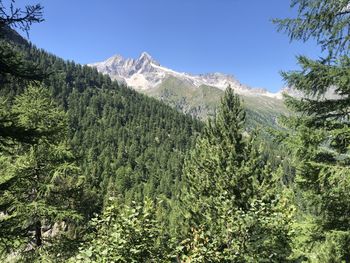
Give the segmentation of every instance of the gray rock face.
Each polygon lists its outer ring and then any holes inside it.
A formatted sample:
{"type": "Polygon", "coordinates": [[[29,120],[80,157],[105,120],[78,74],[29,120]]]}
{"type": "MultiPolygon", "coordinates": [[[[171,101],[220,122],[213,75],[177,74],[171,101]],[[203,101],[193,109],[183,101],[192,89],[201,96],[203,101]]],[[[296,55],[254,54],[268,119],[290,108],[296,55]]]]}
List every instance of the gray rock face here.
{"type": "Polygon", "coordinates": [[[97,68],[98,71],[102,73],[107,74],[114,80],[124,83],[137,90],[144,91],[153,89],[157,87],[166,79],[170,77],[174,77],[191,84],[191,86],[198,88],[203,85],[214,87],[224,90],[230,86],[236,93],[247,96],[264,96],[281,99],[282,97],[282,92],[272,93],[264,89],[254,89],[242,84],[231,75],[219,73],[212,73],[196,75],[192,75],[187,73],[178,72],[162,66],[147,53],[143,52],[138,59],[123,58],[121,55],[116,55],[106,60],[106,61],[89,64],[89,66],[97,68]]]}

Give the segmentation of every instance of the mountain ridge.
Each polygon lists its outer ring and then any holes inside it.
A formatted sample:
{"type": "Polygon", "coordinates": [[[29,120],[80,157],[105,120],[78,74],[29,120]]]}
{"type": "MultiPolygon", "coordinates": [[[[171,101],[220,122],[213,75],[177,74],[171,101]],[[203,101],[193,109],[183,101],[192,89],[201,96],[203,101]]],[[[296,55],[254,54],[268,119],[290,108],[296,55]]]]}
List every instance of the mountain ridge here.
{"type": "Polygon", "coordinates": [[[178,72],[163,66],[150,55],[146,52],[142,52],[137,59],[125,58],[120,55],[115,55],[102,62],[88,64],[88,66],[95,68],[100,72],[108,75],[113,79],[130,87],[141,93],[159,100],[181,112],[203,120],[210,118],[216,115],[216,111],[224,92],[227,87],[231,87],[241,98],[248,115],[247,121],[249,127],[256,127],[261,126],[266,127],[279,128],[277,120],[281,114],[290,114],[283,103],[282,94],[285,90],[289,94],[292,92],[287,89],[283,89],[276,93],[272,93],[264,89],[252,88],[239,82],[233,75],[223,74],[224,73],[191,74],[183,72],[178,72]]]}
{"type": "Polygon", "coordinates": [[[273,93],[261,88],[252,88],[239,82],[233,75],[218,72],[199,74],[192,74],[184,72],[179,72],[163,66],[157,61],[147,52],[142,52],[140,56],[136,59],[130,58],[125,58],[121,55],[117,54],[105,60],[105,61],[88,64],[88,66],[95,67],[99,72],[107,74],[113,79],[132,87],[137,90],[142,91],[153,89],[160,85],[168,76],[176,77],[189,82],[194,86],[198,88],[203,85],[210,86],[224,90],[229,86],[238,94],[248,96],[265,96],[278,99],[282,99],[283,89],[277,93],[273,93]]]}

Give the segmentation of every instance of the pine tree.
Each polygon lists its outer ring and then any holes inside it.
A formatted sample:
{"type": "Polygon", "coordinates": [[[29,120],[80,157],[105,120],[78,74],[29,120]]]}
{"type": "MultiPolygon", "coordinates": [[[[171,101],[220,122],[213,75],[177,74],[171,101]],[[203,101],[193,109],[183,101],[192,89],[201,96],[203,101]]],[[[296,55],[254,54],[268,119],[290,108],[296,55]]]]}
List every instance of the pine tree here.
{"type": "MultiPolygon", "coordinates": [[[[33,5],[27,5],[24,9],[14,6],[15,1],[10,1],[6,4],[1,0],[0,3],[0,92],[9,83],[15,81],[23,86],[22,89],[29,83],[43,81],[44,75],[36,64],[25,61],[22,55],[17,51],[6,41],[4,41],[6,35],[13,34],[12,28],[18,28],[24,31],[28,34],[30,27],[33,23],[39,23],[43,21],[42,14],[43,7],[39,4],[33,5]]],[[[14,121],[14,116],[10,116],[3,101],[0,106],[0,149],[3,150],[14,142],[34,143],[42,135],[34,130],[23,127],[14,121]]]]}
{"type": "Polygon", "coordinates": [[[224,94],[217,117],[208,123],[203,136],[198,140],[195,148],[185,163],[184,174],[185,193],[182,199],[185,210],[189,232],[183,243],[185,253],[183,257],[186,262],[248,262],[261,261],[278,262],[285,261],[290,254],[289,237],[289,228],[291,211],[287,204],[286,199],[281,195],[282,185],[278,185],[277,175],[272,172],[267,161],[261,155],[260,151],[254,143],[255,135],[249,135],[244,131],[245,113],[241,105],[240,100],[229,87],[224,94]]]}
{"type": "Polygon", "coordinates": [[[9,27],[18,28],[28,33],[30,26],[34,23],[39,23],[43,21],[42,14],[43,7],[39,4],[31,5],[26,5],[25,8],[19,8],[14,5],[15,1],[14,0],[10,1],[6,4],[1,0],[0,3],[0,29],[4,27],[9,27]]]}
{"type": "Polygon", "coordinates": [[[345,0],[294,0],[291,5],[298,10],[297,18],[276,20],[280,30],[285,30],[292,40],[302,40],[315,39],[324,51],[325,57],[315,60],[302,56],[297,57],[301,70],[282,74],[288,85],[305,94],[301,99],[286,96],[286,104],[297,113],[296,117],[284,118],[283,122],[291,131],[285,135],[284,141],[294,156],[297,174],[295,179],[300,193],[303,197],[300,206],[301,219],[299,223],[300,237],[297,249],[299,253],[304,254],[313,262],[348,262],[350,258],[350,162],[350,96],[349,85],[350,81],[349,34],[350,10],[349,1],[345,0]]]}
{"type": "Polygon", "coordinates": [[[66,114],[57,107],[46,88],[29,87],[23,94],[17,96],[11,110],[18,118],[18,122],[25,127],[43,132],[47,136],[42,136],[36,145],[18,144],[11,154],[1,154],[1,172],[2,176],[0,184],[0,209],[3,213],[0,218],[0,230],[1,249],[16,249],[16,251],[30,251],[46,244],[56,236],[44,236],[44,229],[52,229],[58,222],[69,228],[73,223],[83,219],[75,210],[76,198],[81,188],[83,181],[78,168],[74,163],[74,157],[65,143],[66,123],[66,114]]]}

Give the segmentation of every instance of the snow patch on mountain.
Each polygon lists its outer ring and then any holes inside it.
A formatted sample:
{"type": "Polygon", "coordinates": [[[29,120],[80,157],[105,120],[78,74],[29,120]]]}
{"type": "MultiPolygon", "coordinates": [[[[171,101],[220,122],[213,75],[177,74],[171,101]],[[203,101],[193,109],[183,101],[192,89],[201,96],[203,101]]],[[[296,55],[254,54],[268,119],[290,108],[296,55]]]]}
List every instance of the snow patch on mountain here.
{"type": "Polygon", "coordinates": [[[100,72],[109,75],[114,80],[124,83],[137,90],[148,90],[156,87],[162,83],[162,81],[169,77],[175,77],[192,84],[195,87],[199,88],[203,85],[215,87],[224,90],[230,86],[236,93],[248,96],[265,96],[280,99],[282,98],[282,91],[276,93],[272,93],[264,89],[252,88],[241,83],[231,75],[219,73],[214,73],[194,75],[182,72],[178,72],[160,65],[157,61],[152,58],[147,52],[143,52],[138,59],[123,58],[121,55],[115,55],[102,62],[93,63],[88,65],[95,68],[100,72]]]}

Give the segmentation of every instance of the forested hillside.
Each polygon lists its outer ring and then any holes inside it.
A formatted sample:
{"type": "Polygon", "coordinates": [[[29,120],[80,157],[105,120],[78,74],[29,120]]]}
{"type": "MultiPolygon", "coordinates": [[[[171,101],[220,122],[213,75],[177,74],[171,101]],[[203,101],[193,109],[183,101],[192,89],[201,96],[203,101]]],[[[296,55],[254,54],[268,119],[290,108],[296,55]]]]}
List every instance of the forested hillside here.
{"type": "MultiPolygon", "coordinates": [[[[155,197],[162,193],[168,197],[172,194],[170,190],[181,169],[184,153],[192,144],[195,134],[201,130],[202,124],[198,121],[178,113],[165,105],[138,93],[124,86],[120,86],[109,78],[88,67],[63,60],[31,45],[20,44],[17,40],[14,44],[25,60],[35,63],[42,72],[47,76],[42,83],[51,92],[58,103],[68,114],[68,140],[88,181],[100,196],[104,196],[108,189],[115,191],[117,195],[127,196],[128,200],[142,200],[144,195],[155,197]]],[[[21,92],[24,88],[13,83],[5,83],[2,89],[3,93],[21,92]]]]}
{"type": "MultiPolygon", "coordinates": [[[[224,91],[215,87],[203,85],[196,87],[182,80],[172,77],[168,77],[158,86],[152,89],[139,91],[149,96],[156,98],[180,111],[198,118],[205,121],[215,115],[224,91]]],[[[290,114],[283,102],[283,100],[260,95],[258,94],[254,96],[248,93],[248,95],[240,95],[243,101],[243,106],[247,112],[247,128],[251,130],[258,127],[265,129],[270,128],[280,128],[277,121],[278,117],[286,114],[290,114]]]]}
{"type": "MultiPolygon", "coordinates": [[[[180,178],[184,155],[193,143],[196,136],[202,128],[203,124],[199,121],[184,115],[154,99],[149,98],[131,89],[119,85],[90,67],[80,65],[73,62],[63,60],[28,43],[16,33],[8,28],[3,28],[1,42],[3,54],[14,54],[23,65],[35,65],[35,70],[42,75],[41,87],[48,90],[58,107],[67,113],[67,143],[84,179],[84,188],[88,198],[83,205],[84,220],[90,219],[94,213],[102,211],[106,200],[110,197],[116,197],[121,204],[129,204],[133,201],[142,201],[146,196],[152,199],[159,198],[166,200],[171,198],[180,178]]],[[[1,82],[1,94],[6,100],[3,111],[7,111],[12,104],[13,98],[17,98],[17,94],[22,94],[28,84],[28,80],[18,80],[7,73],[2,75],[1,82]]],[[[31,85],[37,85],[38,81],[34,81],[31,85]]]]}
{"type": "Polygon", "coordinates": [[[31,25],[43,21],[43,7],[39,4],[18,8],[5,8],[4,1],[0,1],[0,262],[243,262],[350,262],[350,157],[349,88],[350,79],[349,38],[350,8],[347,0],[294,0],[290,6],[297,8],[297,17],[273,20],[279,30],[287,33],[292,40],[315,40],[323,49],[323,58],[313,60],[304,56],[296,57],[301,70],[281,73],[287,84],[305,96],[297,97],[285,96],[286,106],[296,114],[281,117],[278,122],[284,129],[269,129],[270,136],[253,129],[242,100],[232,89],[225,89],[216,114],[205,123],[183,114],[160,102],[119,84],[92,68],[64,60],[36,47],[17,34],[14,28],[28,33],[31,25]],[[329,98],[324,96],[330,89],[336,96],[329,98]]]}

